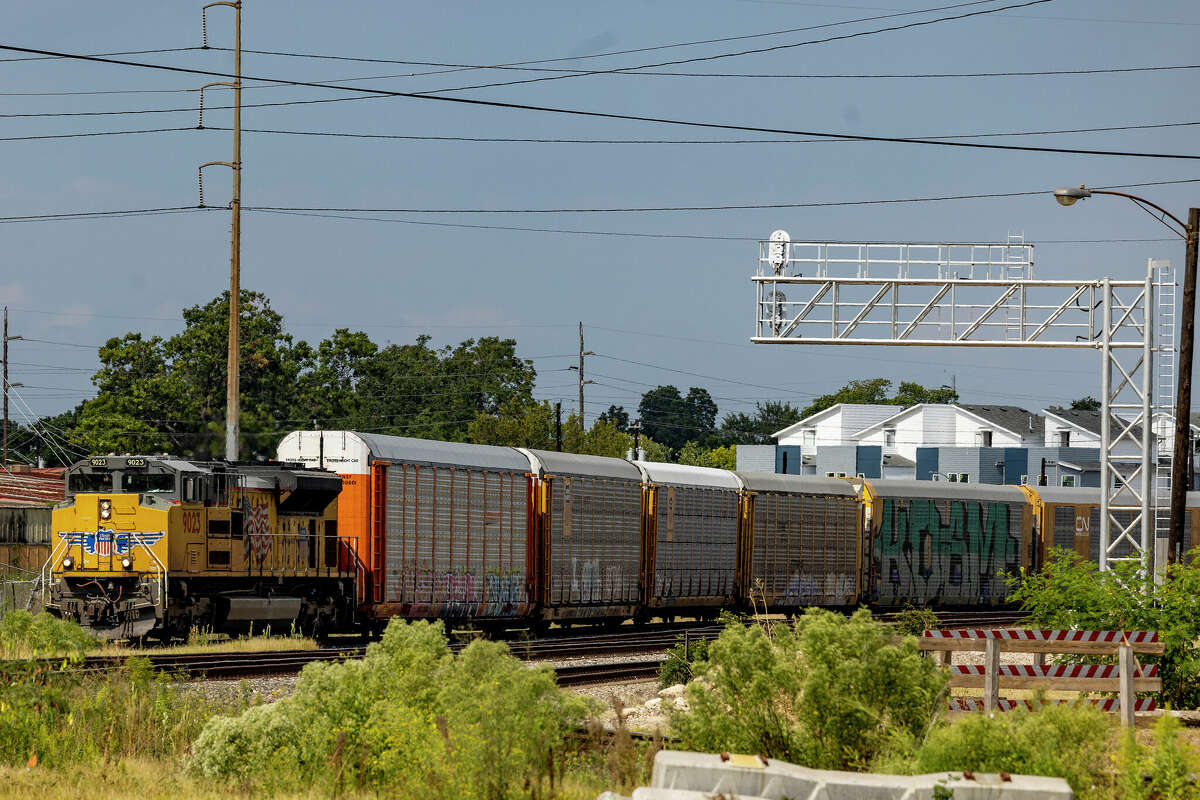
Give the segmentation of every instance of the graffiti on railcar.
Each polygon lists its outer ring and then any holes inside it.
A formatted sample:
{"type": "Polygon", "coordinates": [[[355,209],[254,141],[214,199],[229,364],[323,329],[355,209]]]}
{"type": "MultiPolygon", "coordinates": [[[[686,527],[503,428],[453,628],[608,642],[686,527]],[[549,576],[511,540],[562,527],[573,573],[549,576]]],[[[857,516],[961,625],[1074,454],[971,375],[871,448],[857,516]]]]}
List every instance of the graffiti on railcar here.
{"type": "Polygon", "coordinates": [[[789,579],[783,597],[776,602],[785,605],[822,604],[839,604],[852,602],[856,591],[855,576],[850,574],[838,574],[818,575],[793,573],[789,579]]]}
{"type": "Polygon", "coordinates": [[[571,593],[573,597],[577,597],[580,603],[608,602],[617,599],[625,599],[625,588],[621,566],[616,563],[603,568],[599,559],[572,559],[571,593]]]}
{"type": "Polygon", "coordinates": [[[525,581],[522,573],[514,571],[509,573],[489,572],[482,577],[473,572],[459,571],[438,572],[431,569],[411,568],[400,574],[400,602],[408,602],[411,616],[465,617],[478,615],[495,617],[515,616],[525,613],[527,606],[525,581]]]}
{"type": "Polygon", "coordinates": [[[496,572],[488,572],[485,578],[486,595],[484,600],[487,605],[486,614],[490,616],[512,616],[521,613],[526,603],[526,590],[524,576],[519,572],[514,572],[503,574],[496,572]]]}
{"type": "Polygon", "coordinates": [[[1019,511],[1014,512],[1009,503],[885,498],[874,542],[877,599],[884,604],[910,604],[1002,602],[1007,588],[999,573],[1018,569],[1020,561],[1020,532],[1013,532],[1010,522],[1019,522],[1019,511]]]}

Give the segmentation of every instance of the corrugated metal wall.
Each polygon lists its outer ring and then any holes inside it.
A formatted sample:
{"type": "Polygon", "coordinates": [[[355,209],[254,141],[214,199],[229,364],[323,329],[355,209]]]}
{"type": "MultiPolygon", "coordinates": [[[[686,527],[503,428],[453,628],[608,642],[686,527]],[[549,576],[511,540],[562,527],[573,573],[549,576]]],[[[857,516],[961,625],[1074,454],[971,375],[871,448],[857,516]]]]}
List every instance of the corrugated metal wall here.
{"type": "Polygon", "coordinates": [[[509,616],[524,613],[529,602],[526,557],[528,478],[518,473],[397,464],[387,467],[386,549],[385,602],[410,604],[412,616],[509,616]]]}
{"type": "Polygon", "coordinates": [[[748,590],[765,593],[767,605],[785,607],[816,605],[849,605],[856,601],[856,586],[859,505],[854,498],[796,494],[760,493],[754,497],[752,562],[748,590]]]}
{"type": "Polygon", "coordinates": [[[603,614],[606,607],[631,605],[639,602],[639,576],[641,552],[641,481],[559,474],[551,481],[550,558],[546,587],[546,605],[551,606],[592,606],[597,614],[603,614]]]}
{"type": "Polygon", "coordinates": [[[0,507],[0,544],[50,544],[51,509],[47,507],[0,507]]]}
{"type": "Polygon", "coordinates": [[[656,509],[656,550],[653,600],[668,606],[673,599],[720,598],[734,595],[737,552],[739,496],[736,491],[708,488],[661,486],[657,488],[656,509]]]}

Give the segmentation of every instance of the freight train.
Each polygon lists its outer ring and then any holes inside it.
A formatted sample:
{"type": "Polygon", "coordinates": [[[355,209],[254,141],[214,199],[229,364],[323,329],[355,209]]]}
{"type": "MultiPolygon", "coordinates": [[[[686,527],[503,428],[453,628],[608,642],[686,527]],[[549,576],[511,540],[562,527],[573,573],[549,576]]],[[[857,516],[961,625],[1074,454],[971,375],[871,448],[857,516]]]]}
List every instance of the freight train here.
{"type": "MultiPolygon", "coordinates": [[[[82,461],[68,469],[68,498],[53,516],[54,551],[47,566],[51,611],[111,636],[179,633],[196,624],[222,630],[268,623],[320,632],[382,626],[391,617],[441,619],[486,630],[683,617],[711,618],[724,609],[752,608],[791,614],[808,607],[1000,607],[1009,593],[1002,574],[1041,567],[1055,545],[1097,558],[1099,490],[817,477],[744,472],[525,449],[413,439],[347,431],[296,431],[280,442],[277,463],[249,465],[113,456],[82,461]]],[[[1193,542],[1200,497],[1189,493],[1188,544],[1193,542]]]]}

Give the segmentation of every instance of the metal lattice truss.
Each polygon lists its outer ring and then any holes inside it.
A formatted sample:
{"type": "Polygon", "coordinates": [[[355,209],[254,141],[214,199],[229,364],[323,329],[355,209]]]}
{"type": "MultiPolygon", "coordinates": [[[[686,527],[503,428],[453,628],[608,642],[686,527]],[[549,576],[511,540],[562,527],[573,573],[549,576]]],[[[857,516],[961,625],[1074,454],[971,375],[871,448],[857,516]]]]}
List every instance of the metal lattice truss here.
{"type": "Polygon", "coordinates": [[[1033,248],[1017,238],[1005,244],[892,244],[791,242],[779,231],[768,241],[760,242],[756,287],[755,343],[996,347],[1038,347],[1098,350],[1102,353],[1101,478],[1100,567],[1106,569],[1110,560],[1142,559],[1150,551],[1156,502],[1152,404],[1154,295],[1153,270],[1139,281],[1033,279],[1033,248]]]}

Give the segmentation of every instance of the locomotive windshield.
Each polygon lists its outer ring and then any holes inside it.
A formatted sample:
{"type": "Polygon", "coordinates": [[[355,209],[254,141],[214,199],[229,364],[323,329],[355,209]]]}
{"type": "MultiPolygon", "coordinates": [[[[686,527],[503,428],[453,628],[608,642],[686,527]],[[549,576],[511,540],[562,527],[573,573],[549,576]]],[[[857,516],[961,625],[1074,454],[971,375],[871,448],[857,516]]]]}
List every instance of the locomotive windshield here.
{"type": "Polygon", "coordinates": [[[73,493],[95,493],[110,492],[112,488],[112,473],[107,471],[100,472],[72,472],[69,477],[69,490],[73,493]]]}
{"type": "Polygon", "coordinates": [[[121,487],[122,491],[134,493],[175,492],[175,474],[165,473],[124,472],[121,476],[121,487]]]}

